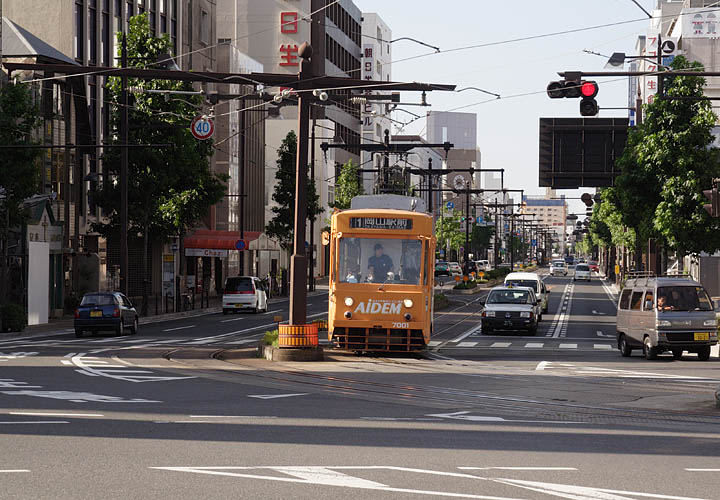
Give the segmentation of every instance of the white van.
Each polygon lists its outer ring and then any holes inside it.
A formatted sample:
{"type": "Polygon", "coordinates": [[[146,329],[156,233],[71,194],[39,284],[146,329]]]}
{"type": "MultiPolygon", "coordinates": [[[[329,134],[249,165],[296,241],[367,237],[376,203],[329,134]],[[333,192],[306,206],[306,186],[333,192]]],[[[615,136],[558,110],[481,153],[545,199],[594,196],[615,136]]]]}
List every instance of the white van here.
{"type": "Polygon", "coordinates": [[[548,301],[549,291],[546,286],[537,273],[517,272],[512,272],[505,277],[504,284],[524,287],[528,287],[534,290],[542,313],[548,313],[548,301]]]}

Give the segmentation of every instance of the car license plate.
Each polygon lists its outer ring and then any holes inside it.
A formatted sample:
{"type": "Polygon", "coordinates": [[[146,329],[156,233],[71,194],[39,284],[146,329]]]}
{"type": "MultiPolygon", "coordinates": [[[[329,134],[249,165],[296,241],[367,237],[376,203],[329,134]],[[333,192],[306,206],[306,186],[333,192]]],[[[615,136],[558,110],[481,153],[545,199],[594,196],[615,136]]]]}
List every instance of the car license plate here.
{"type": "Polygon", "coordinates": [[[102,317],[103,314],[102,311],[91,311],[90,313],[90,317],[102,317]]]}
{"type": "Polygon", "coordinates": [[[512,321],[508,320],[504,321],[504,326],[512,326],[512,321]]]}
{"type": "Polygon", "coordinates": [[[697,341],[708,341],[709,339],[709,333],[707,332],[698,332],[694,333],[694,340],[697,341]]]}
{"type": "Polygon", "coordinates": [[[239,308],[243,306],[243,304],[239,304],[237,302],[234,306],[234,307],[239,308]]]}

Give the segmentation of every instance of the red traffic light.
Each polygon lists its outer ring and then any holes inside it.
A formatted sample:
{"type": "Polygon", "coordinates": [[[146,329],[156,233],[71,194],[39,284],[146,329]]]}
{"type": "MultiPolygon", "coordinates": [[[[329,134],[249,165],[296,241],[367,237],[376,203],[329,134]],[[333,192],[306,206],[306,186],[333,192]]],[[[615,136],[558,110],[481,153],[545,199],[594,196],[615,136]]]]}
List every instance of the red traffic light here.
{"type": "Polygon", "coordinates": [[[583,97],[591,98],[596,96],[599,90],[597,83],[593,81],[583,81],[581,85],[581,93],[583,97]]]}

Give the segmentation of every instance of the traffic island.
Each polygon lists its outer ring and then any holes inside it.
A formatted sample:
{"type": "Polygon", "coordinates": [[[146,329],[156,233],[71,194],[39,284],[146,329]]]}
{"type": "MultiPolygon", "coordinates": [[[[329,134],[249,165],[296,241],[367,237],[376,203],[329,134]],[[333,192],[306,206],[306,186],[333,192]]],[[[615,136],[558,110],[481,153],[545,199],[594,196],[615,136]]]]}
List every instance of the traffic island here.
{"type": "Polygon", "coordinates": [[[318,337],[319,323],[305,325],[298,325],[278,324],[278,330],[266,333],[265,337],[258,348],[258,355],[270,361],[324,361],[324,349],[319,346],[318,337]]]}

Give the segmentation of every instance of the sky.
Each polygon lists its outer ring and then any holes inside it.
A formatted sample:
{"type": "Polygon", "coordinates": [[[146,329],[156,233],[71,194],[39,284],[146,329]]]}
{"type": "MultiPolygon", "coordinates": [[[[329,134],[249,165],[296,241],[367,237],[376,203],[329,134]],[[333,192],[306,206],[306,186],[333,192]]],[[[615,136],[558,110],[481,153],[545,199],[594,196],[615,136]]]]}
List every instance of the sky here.
{"type": "MultiPolygon", "coordinates": [[[[637,37],[649,28],[649,17],[631,0],[521,0],[515,1],[457,0],[353,0],[362,12],[376,12],[391,29],[393,38],[411,37],[445,50],[472,45],[489,44],[484,47],[430,55],[406,61],[401,59],[434,52],[427,48],[409,41],[393,42],[392,80],[455,84],[459,88],[475,86],[504,96],[498,100],[476,91],[428,93],[431,111],[447,111],[463,106],[467,107],[456,111],[477,113],[477,141],[482,154],[482,168],[505,168],[506,188],[526,190],[526,194],[544,194],[544,189],[538,186],[539,117],[579,117],[579,99],[549,99],[545,92],[548,82],[559,79],[557,71],[603,71],[606,58],[585,53],[584,49],[607,55],[618,52],[634,55],[637,37]],[[510,41],[515,39],[617,23],[616,25],[523,41],[510,41]],[[535,93],[517,98],[513,95],[535,93]]],[[[596,78],[600,89],[596,99],[600,107],[627,107],[628,79],[596,78]]],[[[425,119],[407,126],[405,133],[423,133],[425,119]]],[[[627,110],[600,110],[599,117],[627,116],[627,110]]],[[[569,197],[579,197],[582,192],[595,192],[591,189],[557,191],[569,197]]],[[[578,200],[570,200],[571,212],[584,212],[584,205],[578,200]]],[[[651,12],[658,0],[637,0],[646,10],[651,12]]],[[[419,101],[419,95],[403,94],[402,101],[419,101]]],[[[410,115],[398,113],[394,118],[406,121],[410,115]]],[[[418,107],[408,109],[418,114],[418,107]]]]}

